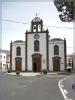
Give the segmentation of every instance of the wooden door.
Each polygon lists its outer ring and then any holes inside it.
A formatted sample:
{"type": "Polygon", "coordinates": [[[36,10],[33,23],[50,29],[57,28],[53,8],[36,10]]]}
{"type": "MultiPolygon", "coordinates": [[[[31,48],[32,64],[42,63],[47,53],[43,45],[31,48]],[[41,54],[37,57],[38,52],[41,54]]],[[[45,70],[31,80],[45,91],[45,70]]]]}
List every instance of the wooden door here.
{"type": "Polygon", "coordinates": [[[53,71],[60,71],[60,60],[58,59],[54,59],[53,62],[53,71]]]}
{"type": "Polygon", "coordinates": [[[41,67],[41,58],[33,58],[33,71],[35,72],[39,72],[41,67]]]}
{"type": "Polygon", "coordinates": [[[16,58],[16,71],[21,71],[22,63],[22,59],[20,58],[16,58]]]}

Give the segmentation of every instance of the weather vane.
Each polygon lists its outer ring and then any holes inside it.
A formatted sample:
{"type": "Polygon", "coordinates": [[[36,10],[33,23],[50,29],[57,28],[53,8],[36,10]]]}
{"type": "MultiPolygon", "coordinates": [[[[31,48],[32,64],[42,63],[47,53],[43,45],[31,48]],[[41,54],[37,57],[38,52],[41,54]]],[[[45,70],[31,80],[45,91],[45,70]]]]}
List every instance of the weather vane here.
{"type": "Polygon", "coordinates": [[[37,13],[35,14],[36,18],[39,14],[37,13]]]}

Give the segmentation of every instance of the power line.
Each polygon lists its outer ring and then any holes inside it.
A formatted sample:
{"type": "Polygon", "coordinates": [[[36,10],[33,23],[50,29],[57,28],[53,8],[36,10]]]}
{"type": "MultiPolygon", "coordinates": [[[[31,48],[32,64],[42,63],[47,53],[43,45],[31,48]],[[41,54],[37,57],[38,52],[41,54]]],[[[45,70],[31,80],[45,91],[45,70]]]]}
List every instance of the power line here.
{"type": "Polygon", "coordinates": [[[72,28],[67,27],[63,27],[53,26],[49,26],[43,25],[46,27],[50,27],[61,28],[70,29],[74,29],[72,28]]]}
{"type": "Polygon", "coordinates": [[[15,21],[4,19],[0,19],[1,20],[9,22],[17,23],[26,24],[30,24],[28,23],[27,23],[15,21]]]}
{"type": "MultiPolygon", "coordinates": [[[[1,20],[9,22],[17,23],[26,24],[31,25],[28,23],[20,22],[11,20],[5,19],[0,19],[1,20]]],[[[73,28],[67,27],[63,27],[53,26],[49,26],[43,25],[45,27],[49,27],[60,28],[71,29],[75,29],[73,28]]]]}

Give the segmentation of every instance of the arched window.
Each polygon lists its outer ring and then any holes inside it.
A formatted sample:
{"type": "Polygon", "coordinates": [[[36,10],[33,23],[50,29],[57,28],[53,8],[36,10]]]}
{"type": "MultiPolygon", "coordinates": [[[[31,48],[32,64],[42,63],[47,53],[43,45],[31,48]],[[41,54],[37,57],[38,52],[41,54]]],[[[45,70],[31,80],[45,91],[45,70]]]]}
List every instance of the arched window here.
{"type": "Polygon", "coordinates": [[[34,50],[35,52],[39,51],[39,42],[40,41],[36,40],[34,42],[34,50]]]}
{"type": "Polygon", "coordinates": [[[59,55],[59,47],[60,46],[56,45],[54,47],[54,55],[59,55]]]}
{"type": "Polygon", "coordinates": [[[16,54],[17,56],[21,56],[21,49],[22,48],[18,47],[16,49],[16,54]]]}

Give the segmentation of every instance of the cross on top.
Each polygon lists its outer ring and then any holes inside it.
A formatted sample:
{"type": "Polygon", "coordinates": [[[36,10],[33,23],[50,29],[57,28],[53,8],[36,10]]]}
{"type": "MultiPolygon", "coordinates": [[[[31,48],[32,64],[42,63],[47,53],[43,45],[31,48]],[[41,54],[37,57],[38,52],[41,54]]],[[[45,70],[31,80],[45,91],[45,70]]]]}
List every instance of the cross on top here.
{"type": "Polygon", "coordinates": [[[36,18],[39,14],[37,13],[35,14],[36,18]]]}

